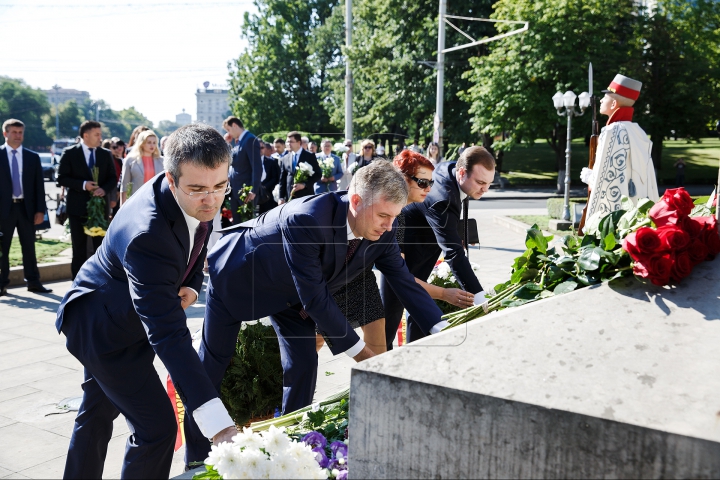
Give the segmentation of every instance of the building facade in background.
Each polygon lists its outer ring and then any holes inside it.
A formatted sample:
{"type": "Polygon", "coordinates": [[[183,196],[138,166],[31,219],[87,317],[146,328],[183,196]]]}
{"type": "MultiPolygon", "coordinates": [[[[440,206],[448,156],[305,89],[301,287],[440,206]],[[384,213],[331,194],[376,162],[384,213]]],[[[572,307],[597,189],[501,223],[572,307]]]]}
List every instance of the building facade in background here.
{"type": "Polygon", "coordinates": [[[70,100],[75,100],[78,104],[82,104],[86,100],[90,100],[90,94],[86,91],[80,91],[75,89],[58,88],[54,89],[43,90],[47,97],[50,104],[53,105],[61,105],[70,100]]]}
{"type": "Polygon", "coordinates": [[[178,125],[183,126],[192,123],[192,119],[191,115],[185,112],[185,108],[184,110],[183,108],[182,113],[176,115],[176,119],[175,121],[178,125]]]}
{"type": "Polygon", "coordinates": [[[229,98],[229,90],[215,85],[211,86],[209,82],[204,82],[203,88],[198,88],[196,92],[197,106],[197,112],[196,121],[210,125],[223,134],[222,122],[225,118],[230,115],[229,98]]]}

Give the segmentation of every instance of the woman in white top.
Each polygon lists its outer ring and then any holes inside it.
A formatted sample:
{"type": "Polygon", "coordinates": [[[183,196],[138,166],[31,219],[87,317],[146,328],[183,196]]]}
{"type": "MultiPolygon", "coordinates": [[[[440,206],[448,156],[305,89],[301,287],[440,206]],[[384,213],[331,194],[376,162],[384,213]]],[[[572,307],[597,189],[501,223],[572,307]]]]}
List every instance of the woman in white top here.
{"type": "Polygon", "coordinates": [[[439,158],[439,146],[437,142],[433,142],[428,146],[427,153],[427,157],[431,162],[435,166],[444,160],[443,158],[439,158]]]}
{"type": "Polygon", "coordinates": [[[151,130],[147,130],[140,133],[137,137],[136,142],[124,162],[122,171],[121,188],[121,205],[126,202],[128,198],[144,184],[158,174],[164,171],[163,160],[161,156],[158,144],[158,136],[151,130]]]}

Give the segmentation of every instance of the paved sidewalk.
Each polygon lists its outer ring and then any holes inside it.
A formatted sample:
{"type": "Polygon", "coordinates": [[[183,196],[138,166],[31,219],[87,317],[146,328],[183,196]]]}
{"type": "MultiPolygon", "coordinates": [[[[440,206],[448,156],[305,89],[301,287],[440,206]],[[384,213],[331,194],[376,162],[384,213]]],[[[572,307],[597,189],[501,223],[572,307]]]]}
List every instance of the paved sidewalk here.
{"type": "MultiPolygon", "coordinates": [[[[8,296],[0,298],[0,478],[61,478],[75,413],[53,414],[59,411],[54,406],[64,398],[81,396],[82,366],[65,349],[63,336],[58,335],[54,327],[55,313],[60,300],[71,283],[67,281],[48,284],[54,290],[52,294],[39,295],[28,292],[24,287],[10,288],[8,296]]],[[[543,213],[544,209],[518,211],[514,210],[487,209],[473,208],[470,214],[478,220],[481,244],[471,249],[471,260],[481,265],[480,281],[487,289],[509,278],[512,260],[524,250],[524,236],[495,224],[493,220],[494,215],[543,213]]],[[[349,385],[350,371],[355,362],[345,355],[332,356],[325,346],[320,353],[316,399],[320,399],[349,385]]],[[[104,478],[119,478],[125,444],[129,431],[121,415],[116,422],[105,465],[104,478]]],[[[204,294],[200,301],[188,310],[188,326],[193,332],[200,328],[204,311],[204,294]]],[[[180,474],[183,469],[182,456],[184,452],[183,447],[175,454],[171,477],[180,474]]],[[[167,373],[161,362],[156,360],[156,369],[164,384],[167,373]]]]}

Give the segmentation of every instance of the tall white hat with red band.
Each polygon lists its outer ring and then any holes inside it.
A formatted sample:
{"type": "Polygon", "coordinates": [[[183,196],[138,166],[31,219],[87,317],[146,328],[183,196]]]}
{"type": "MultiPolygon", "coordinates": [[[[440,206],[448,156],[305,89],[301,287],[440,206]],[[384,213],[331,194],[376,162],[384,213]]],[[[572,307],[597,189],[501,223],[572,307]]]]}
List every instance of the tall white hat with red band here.
{"type": "Polygon", "coordinates": [[[607,89],[602,91],[604,93],[613,93],[625,97],[634,101],[638,99],[643,83],[620,74],[617,74],[607,89]]]}

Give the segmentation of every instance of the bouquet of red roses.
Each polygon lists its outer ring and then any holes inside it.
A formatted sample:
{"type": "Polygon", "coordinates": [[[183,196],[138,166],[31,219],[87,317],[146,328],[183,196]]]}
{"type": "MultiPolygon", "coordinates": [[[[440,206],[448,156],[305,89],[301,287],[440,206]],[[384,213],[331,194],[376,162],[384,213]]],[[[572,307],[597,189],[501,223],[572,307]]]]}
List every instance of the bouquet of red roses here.
{"type": "Polygon", "coordinates": [[[666,190],[661,200],[647,211],[647,216],[654,226],[642,226],[625,237],[621,246],[632,256],[634,274],[649,280],[654,284],[662,286],[672,282],[677,283],[690,274],[693,268],[701,262],[714,259],[720,252],[720,238],[716,219],[710,207],[702,205],[696,206],[687,192],[682,188],[666,190]]]}

